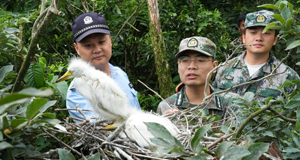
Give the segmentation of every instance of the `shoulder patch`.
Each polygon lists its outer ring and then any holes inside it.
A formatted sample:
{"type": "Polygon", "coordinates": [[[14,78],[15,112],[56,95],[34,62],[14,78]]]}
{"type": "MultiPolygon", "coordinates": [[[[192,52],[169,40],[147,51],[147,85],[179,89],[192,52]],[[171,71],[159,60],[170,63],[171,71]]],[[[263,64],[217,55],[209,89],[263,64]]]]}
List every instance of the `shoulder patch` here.
{"type": "Polygon", "coordinates": [[[236,61],[233,66],[235,69],[238,64],[239,64],[240,60],[236,60],[236,61]]]}

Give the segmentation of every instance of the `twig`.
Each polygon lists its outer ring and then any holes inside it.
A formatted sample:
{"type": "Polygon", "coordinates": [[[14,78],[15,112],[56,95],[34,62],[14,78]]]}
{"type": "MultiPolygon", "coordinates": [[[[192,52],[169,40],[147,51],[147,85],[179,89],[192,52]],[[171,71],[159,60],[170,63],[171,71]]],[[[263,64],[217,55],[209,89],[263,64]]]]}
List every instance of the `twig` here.
{"type": "Polygon", "coordinates": [[[239,138],[242,131],[249,121],[251,120],[258,115],[262,113],[266,110],[270,108],[274,101],[272,102],[268,102],[270,103],[259,110],[253,113],[248,117],[247,118],[242,124],[238,130],[236,134],[236,137],[239,138]]]}
{"type": "Polygon", "coordinates": [[[50,136],[55,139],[59,142],[65,146],[69,149],[73,151],[75,153],[83,157],[86,157],[84,155],[80,153],[76,150],[71,147],[67,144],[62,141],[54,136],[55,135],[50,134],[46,129],[42,128],[42,130],[48,134],[50,136]]]}
{"type": "Polygon", "coordinates": [[[130,156],[122,150],[120,148],[113,146],[114,150],[115,149],[128,160],[133,160],[131,156],[130,156]]]}
{"type": "Polygon", "coordinates": [[[114,43],[116,39],[119,35],[122,30],[123,30],[125,26],[133,16],[138,10],[145,1],[145,0],[141,3],[140,3],[133,13],[131,15],[124,23],[121,28],[118,32],[113,41],[112,40],[112,45],[114,43]]]}
{"type": "Polygon", "coordinates": [[[221,137],[217,140],[215,141],[211,144],[206,147],[209,149],[221,142],[225,139],[233,135],[235,132],[232,133],[228,135],[225,135],[221,137]]]}
{"type": "Polygon", "coordinates": [[[296,123],[297,120],[295,119],[288,118],[279,113],[274,109],[273,108],[269,108],[269,110],[273,112],[273,113],[277,115],[282,119],[289,122],[294,123],[296,123]]]}

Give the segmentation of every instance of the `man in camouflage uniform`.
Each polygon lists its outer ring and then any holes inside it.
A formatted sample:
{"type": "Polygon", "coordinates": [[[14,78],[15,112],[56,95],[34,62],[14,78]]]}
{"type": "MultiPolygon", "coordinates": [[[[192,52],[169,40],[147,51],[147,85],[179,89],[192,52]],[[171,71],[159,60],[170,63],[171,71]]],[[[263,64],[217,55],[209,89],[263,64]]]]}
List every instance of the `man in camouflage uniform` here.
{"type": "Polygon", "coordinates": [[[242,39],[243,37],[243,32],[245,27],[244,23],[245,25],[245,20],[247,13],[242,13],[242,15],[241,13],[237,19],[237,26],[236,26],[240,33],[240,36],[234,40],[230,43],[232,46],[231,52],[232,50],[232,52],[236,50],[234,49],[240,48],[237,50],[237,54],[238,53],[245,51],[246,51],[246,49],[243,45],[242,39]]]}
{"type": "MultiPolygon", "coordinates": [[[[214,57],[216,53],[216,47],[214,43],[208,39],[204,37],[195,37],[197,36],[188,38],[182,40],[179,47],[179,52],[175,55],[178,59],[178,72],[180,76],[182,83],[177,86],[176,91],[177,93],[168,98],[164,101],[160,102],[158,107],[157,112],[161,114],[166,114],[178,111],[184,109],[197,106],[199,104],[201,104],[204,98],[204,89],[205,87],[207,74],[214,68],[217,66],[217,61],[214,61],[214,57]]],[[[222,105],[222,99],[218,96],[213,96],[212,98],[205,107],[206,114],[214,114],[218,115],[223,116],[224,112],[224,108],[222,105]]],[[[207,87],[207,96],[213,92],[213,87],[207,87]]]]}
{"type": "MultiPolygon", "coordinates": [[[[269,30],[263,34],[262,32],[267,25],[277,20],[272,17],[273,12],[263,10],[261,11],[247,14],[245,22],[245,26],[243,43],[246,44],[246,52],[235,58],[229,61],[225,65],[218,69],[213,86],[222,90],[224,90],[236,85],[255,80],[262,78],[270,74],[280,63],[274,56],[270,51],[273,45],[275,45],[278,39],[277,35],[278,31],[273,30],[269,30]]],[[[243,85],[233,89],[229,91],[243,96],[247,92],[252,92],[255,94],[254,99],[262,102],[268,97],[273,96],[271,97],[276,98],[283,94],[278,88],[287,80],[292,80],[299,79],[298,74],[292,69],[284,64],[282,64],[273,72],[279,75],[272,76],[255,83],[243,85]]],[[[287,93],[291,93],[294,89],[294,85],[289,87],[285,87],[284,89],[287,93]]]]}

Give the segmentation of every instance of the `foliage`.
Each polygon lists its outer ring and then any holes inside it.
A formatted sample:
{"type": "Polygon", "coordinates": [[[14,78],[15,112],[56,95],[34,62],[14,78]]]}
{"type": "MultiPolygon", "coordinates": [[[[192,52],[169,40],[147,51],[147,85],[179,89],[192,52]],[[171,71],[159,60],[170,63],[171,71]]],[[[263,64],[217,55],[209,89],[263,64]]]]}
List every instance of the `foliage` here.
{"type": "MultiPolygon", "coordinates": [[[[121,28],[137,7],[143,1],[130,0],[126,1],[110,0],[97,1],[61,0],[57,8],[64,14],[53,18],[52,22],[47,28],[39,41],[33,60],[27,73],[22,91],[15,93],[9,93],[23,61],[27,54],[27,48],[31,40],[31,32],[33,23],[40,13],[41,6],[39,1],[27,0],[10,0],[1,3],[0,12],[0,98],[0,158],[33,158],[41,156],[46,158],[44,153],[52,149],[58,149],[60,159],[74,159],[74,155],[67,150],[62,148],[55,140],[40,136],[46,133],[40,128],[52,128],[68,115],[63,112],[53,113],[54,108],[65,108],[65,100],[68,82],[54,84],[59,75],[66,70],[66,65],[71,57],[76,55],[73,45],[73,41],[70,24],[75,17],[88,10],[102,14],[108,21],[114,42],[111,63],[122,67],[128,74],[131,81],[139,92],[139,100],[143,109],[155,111],[160,99],[137,82],[137,78],[144,82],[154,90],[159,92],[153,54],[149,34],[148,10],[145,1],[129,21],[121,28]],[[54,92],[50,95],[50,90],[44,88],[51,88],[54,92]],[[39,98],[44,95],[48,98],[39,98]],[[40,88],[38,90],[28,87],[40,88]]],[[[180,82],[178,77],[176,60],[174,55],[178,50],[178,46],[181,39],[194,35],[207,37],[218,45],[217,60],[223,61],[230,48],[230,42],[240,34],[235,28],[236,24],[235,20],[240,13],[260,10],[256,6],[274,10],[276,14],[274,16],[280,22],[269,25],[266,29],[279,29],[281,37],[273,51],[276,57],[281,58],[285,56],[286,50],[291,50],[292,55],[286,63],[298,72],[300,45],[299,3],[295,1],[279,1],[274,5],[272,0],[240,1],[226,1],[222,0],[208,1],[199,1],[195,0],[181,1],[162,0],[158,1],[161,21],[161,25],[168,54],[168,60],[173,80],[173,88],[180,82]]],[[[167,132],[154,124],[148,124],[149,130],[155,134],[154,142],[163,144],[155,153],[159,156],[179,157],[185,159],[203,159],[208,156],[226,159],[258,159],[262,154],[267,152],[268,142],[273,141],[277,142],[285,159],[300,159],[300,113],[299,104],[300,98],[299,81],[285,82],[285,86],[296,84],[297,90],[291,94],[274,100],[270,98],[263,104],[259,103],[252,99],[250,94],[236,102],[242,109],[239,114],[246,118],[253,113],[258,112],[264,107],[270,104],[275,111],[267,110],[250,120],[241,132],[242,137],[220,143],[212,154],[201,143],[204,134],[212,134],[216,132],[212,126],[203,124],[195,133],[191,139],[189,148],[185,149],[175,138],[171,138],[167,132]],[[246,139],[250,142],[246,145],[240,145],[246,139]],[[283,119],[278,113],[288,119],[283,119]]],[[[232,133],[236,128],[225,123],[222,131],[232,133]]],[[[67,142],[72,138],[66,135],[57,134],[62,141],[67,142]]],[[[100,153],[88,157],[88,159],[100,159],[100,153]]],[[[46,8],[52,2],[46,1],[46,8]]]]}

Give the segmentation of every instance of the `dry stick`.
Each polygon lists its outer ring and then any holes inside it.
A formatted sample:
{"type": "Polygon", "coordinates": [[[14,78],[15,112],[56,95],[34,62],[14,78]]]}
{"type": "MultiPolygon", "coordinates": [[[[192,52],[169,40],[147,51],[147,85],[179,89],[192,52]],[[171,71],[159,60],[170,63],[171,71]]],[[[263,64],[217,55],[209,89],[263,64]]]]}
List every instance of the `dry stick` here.
{"type": "MultiPolygon", "coordinates": [[[[60,109],[58,108],[53,111],[63,111],[76,110],[77,112],[77,109],[73,108],[64,108],[60,109]]],[[[85,109],[80,109],[83,111],[91,111],[93,110],[85,109]]]]}
{"type": "Polygon", "coordinates": [[[142,84],[148,89],[154,93],[160,98],[162,99],[160,100],[164,100],[162,101],[166,102],[167,105],[171,108],[173,108],[167,103],[169,102],[165,101],[165,99],[161,97],[158,93],[153,90],[144,83],[138,79],[137,81],[142,84]]]}
{"type": "Polygon", "coordinates": [[[125,152],[119,148],[114,146],[112,147],[115,149],[128,160],[133,160],[131,156],[130,156],[125,152]]]}
{"type": "Polygon", "coordinates": [[[53,135],[49,133],[46,129],[42,128],[42,130],[48,134],[50,136],[55,139],[59,142],[65,146],[69,149],[76,153],[77,154],[83,157],[85,156],[83,155],[76,150],[74,149],[70,146],[59,139],[53,135]]]}
{"type": "Polygon", "coordinates": [[[141,3],[140,3],[133,13],[131,15],[124,23],[121,28],[118,32],[113,41],[112,40],[112,45],[114,43],[116,39],[119,35],[122,30],[123,30],[125,26],[133,16],[138,10],[145,1],[145,0],[141,3]]]}
{"type": "Polygon", "coordinates": [[[225,135],[221,137],[220,138],[209,145],[206,147],[209,149],[221,142],[224,140],[222,139],[225,139],[233,135],[235,132],[232,133],[228,135],[225,135]]]}
{"type": "Polygon", "coordinates": [[[121,125],[122,126],[120,126],[113,132],[107,137],[106,141],[110,141],[115,138],[115,137],[119,135],[120,132],[124,129],[125,123],[124,121],[121,125]]]}
{"type": "Polygon", "coordinates": [[[273,108],[269,108],[269,110],[273,112],[273,113],[277,115],[282,119],[289,122],[294,123],[296,123],[297,120],[295,119],[288,118],[279,113],[274,109],[273,108]]]}
{"type": "MultiPolygon", "coordinates": [[[[207,95],[207,88],[209,84],[209,78],[212,73],[222,66],[224,66],[232,56],[236,53],[239,48],[242,48],[240,47],[244,45],[241,45],[235,49],[232,53],[231,55],[226,58],[225,62],[222,63],[213,69],[208,73],[206,77],[206,81],[204,91],[204,97],[208,96],[207,95]]],[[[203,101],[203,103],[205,99],[206,101],[206,97],[203,101]]]]}

